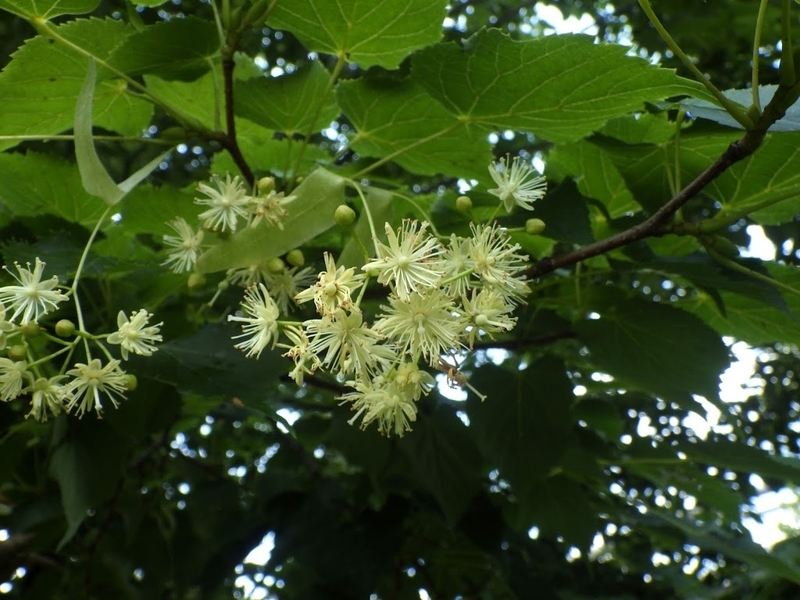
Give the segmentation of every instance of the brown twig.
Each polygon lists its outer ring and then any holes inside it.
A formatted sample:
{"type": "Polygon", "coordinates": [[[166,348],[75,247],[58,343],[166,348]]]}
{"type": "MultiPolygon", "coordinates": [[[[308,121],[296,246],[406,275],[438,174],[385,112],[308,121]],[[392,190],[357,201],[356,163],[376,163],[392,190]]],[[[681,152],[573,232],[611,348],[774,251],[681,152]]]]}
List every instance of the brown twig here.
{"type": "Polygon", "coordinates": [[[672,215],[697,195],[708,185],[734,164],[750,156],[759,148],[770,126],[784,116],[786,109],[795,102],[800,94],[800,84],[792,87],[780,87],[752,129],[746,132],[742,138],[732,143],[716,161],[645,221],[623,232],[570,252],[541,260],[531,266],[526,273],[529,278],[541,277],[558,269],[630,244],[641,239],[663,235],[669,231],[665,226],[672,215]]]}
{"type": "Polygon", "coordinates": [[[234,108],[233,75],[235,64],[232,50],[224,53],[222,62],[224,93],[224,106],[226,125],[226,130],[224,134],[215,137],[216,141],[229,153],[245,179],[251,187],[255,185],[255,177],[243,155],[237,141],[234,108]]]}

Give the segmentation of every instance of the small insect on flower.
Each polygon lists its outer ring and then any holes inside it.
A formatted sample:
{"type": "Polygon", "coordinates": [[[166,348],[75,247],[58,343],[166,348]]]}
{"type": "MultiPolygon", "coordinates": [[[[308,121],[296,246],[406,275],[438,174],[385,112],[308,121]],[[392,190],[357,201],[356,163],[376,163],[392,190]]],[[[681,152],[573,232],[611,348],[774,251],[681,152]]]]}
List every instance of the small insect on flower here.
{"type": "Polygon", "coordinates": [[[452,389],[460,389],[467,388],[472,391],[483,401],[488,397],[481,393],[469,383],[469,376],[460,371],[460,365],[453,365],[440,357],[439,362],[435,368],[446,375],[446,379],[448,386],[452,389]]]}

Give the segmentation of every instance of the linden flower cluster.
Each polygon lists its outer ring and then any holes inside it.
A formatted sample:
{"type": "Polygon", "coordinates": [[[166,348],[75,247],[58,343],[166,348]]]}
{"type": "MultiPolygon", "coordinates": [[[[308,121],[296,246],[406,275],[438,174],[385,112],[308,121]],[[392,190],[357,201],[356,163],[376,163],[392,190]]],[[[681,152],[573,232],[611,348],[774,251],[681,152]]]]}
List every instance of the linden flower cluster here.
{"type": "MultiPolygon", "coordinates": [[[[127,316],[121,310],[118,316],[118,330],[108,335],[94,336],[85,332],[77,332],[72,321],[62,320],[55,325],[54,336],[39,325],[39,319],[55,311],[60,303],[68,300],[68,295],[58,290],[59,282],[56,276],[43,280],[45,263],[36,257],[34,267],[15,264],[16,274],[4,267],[17,284],[0,287],[0,350],[8,348],[7,357],[0,357],[0,401],[7,402],[24,396],[30,403],[30,410],[26,416],[45,422],[50,414],[73,411],[79,416],[92,410],[101,415],[104,395],[116,408],[126,390],[132,389],[135,379],[120,368],[120,361],[112,358],[108,350],[101,342],[104,337],[108,343],[120,346],[122,358],[127,360],[129,352],[149,357],[156,349],[153,344],[162,340],[158,332],[161,324],[150,326],[146,325],[152,316],[144,309],[127,316]],[[36,357],[27,340],[41,336],[60,348],[48,356],[36,357]],[[86,342],[86,362],[70,364],[69,360],[81,339],[86,342]],[[98,345],[108,359],[104,362],[90,356],[88,339],[98,345]],[[65,353],[68,359],[56,367],[57,357],[65,353]]],[[[40,349],[47,345],[37,343],[35,348],[40,349]]]]}
{"type": "Polygon", "coordinates": [[[255,227],[262,223],[272,227],[282,228],[282,221],[287,216],[286,205],[294,200],[295,196],[284,197],[283,192],[275,193],[274,188],[274,180],[270,177],[259,180],[256,195],[250,195],[239,177],[227,175],[224,180],[215,174],[209,183],[200,183],[197,189],[200,195],[194,199],[196,204],[207,208],[199,214],[200,228],[194,229],[183,217],[178,217],[166,224],[174,231],[175,235],[163,235],[163,243],[168,248],[166,260],[161,264],[167,266],[175,273],[184,273],[192,271],[201,252],[205,230],[223,233],[234,233],[244,222],[246,226],[255,227]]]}
{"type": "Polygon", "coordinates": [[[417,401],[434,387],[436,381],[426,367],[446,369],[450,383],[466,384],[466,378],[442,358],[471,348],[480,338],[511,330],[517,322],[512,313],[529,292],[524,274],[527,258],[498,224],[472,224],[470,237],[451,236],[444,244],[428,231],[429,223],[405,220],[397,230],[385,223],[387,243],[376,242],[376,256],[360,269],[337,266],[331,254],[324,254],[325,269],[319,273],[315,283],[295,296],[297,303],[313,302],[319,317],[292,324],[278,323],[281,309],[261,282],[247,290],[240,314],[228,316],[229,320],[241,323],[243,330],[236,347],[257,358],[266,347],[281,347],[295,365],[289,376],[300,386],[305,376],[321,368],[336,375],[352,390],[339,398],[352,404],[355,415],[350,423],[360,419],[362,428],[375,421],[381,434],[403,436],[417,416],[417,401]],[[388,300],[371,322],[366,319],[359,302],[370,277],[389,289],[388,300]],[[281,326],[289,343],[280,343],[281,326]]]}

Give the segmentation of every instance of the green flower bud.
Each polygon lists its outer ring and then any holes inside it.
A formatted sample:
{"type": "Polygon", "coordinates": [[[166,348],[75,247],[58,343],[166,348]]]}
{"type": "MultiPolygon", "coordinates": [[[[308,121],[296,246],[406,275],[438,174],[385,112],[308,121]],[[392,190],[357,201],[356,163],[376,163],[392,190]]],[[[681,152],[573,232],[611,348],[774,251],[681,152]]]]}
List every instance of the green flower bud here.
{"type": "Polygon", "coordinates": [[[282,259],[276,257],[267,262],[267,270],[271,273],[277,274],[284,271],[286,266],[282,259]]]}
{"type": "Polygon", "coordinates": [[[8,350],[8,358],[14,361],[21,361],[27,359],[27,346],[21,344],[11,346],[8,350]]]}
{"type": "Polygon", "coordinates": [[[335,221],[339,226],[347,228],[353,224],[356,218],[356,213],[352,208],[343,204],[337,207],[334,215],[335,221]]]}
{"type": "Polygon", "coordinates": [[[542,233],[545,229],[546,225],[544,221],[536,218],[533,218],[526,221],[525,229],[527,234],[532,235],[538,235],[542,233]]]}
{"type": "Polygon", "coordinates": [[[187,285],[191,289],[196,289],[202,287],[206,282],[206,277],[198,273],[191,273],[188,279],[187,285]]]}
{"type": "Polygon", "coordinates": [[[25,338],[33,338],[39,335],[41,331],[40,325],[36,322],[32,321],[21,326],[20,329],[21,332],[25,338]]]}
{"type": "Polygon", "coordinates": [[[272,177],[263,177],[257,182],[257,187],[259,194],[265,195],[271,193],[275,188],[275,179],[272,177]]]}
{"type": "Polygon", "coordinates": [[[66,338],[74,335],[76,328],[75,324],[71,321],[67,319],[62,319],[57,322],[55,326],[55,333],[60,337],[66,338]]]}
{"type": "Polygon", "coordinates": [[[467,196],[463,195],[456,198],[456,208],[459,212],[466,213],[471,210],[473,205],[471,199],[467,196]]]}
{"type": "Polygon", "coordinates": [[[294,267],[300,267],[304,265],[304,257],[303,252],[299,249],[293,249],[286,254],[286,262],[290,265],[294,267]]]}
{"type": "Polygon", "coordinates": [[[135,375],[131,374],[125,374],[126,388],[127,391],[134,391],[138,385],[138,381],[135,375]]]}
{"type": "Polygon", "coordinates": [[[224,291],[228,289],[229,287],[229,283],[227,280],[223,280],[218,283],[217,287],[219,291],[224,291]]]}

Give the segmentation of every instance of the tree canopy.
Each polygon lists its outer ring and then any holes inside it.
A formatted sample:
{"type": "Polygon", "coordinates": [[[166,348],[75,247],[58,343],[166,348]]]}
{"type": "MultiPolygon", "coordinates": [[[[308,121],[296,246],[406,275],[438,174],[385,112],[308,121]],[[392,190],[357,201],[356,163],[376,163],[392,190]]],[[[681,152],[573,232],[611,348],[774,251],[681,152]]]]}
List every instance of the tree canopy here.
{"type": "Polygon", "coordinates": [[[800,552],[794,530],[768,550],[753,541],[745,523],[760,517],[752,498],[800,483],[798,372],[800,333],[800,111],[800,73],[793,46],[800,32],[799,3],[737,0],[650,2],[455,0],[143,0],[0,0],[0,385],[0,593],[24,599],[275,599],[780,598],[800,593],[800,552]],[[721,397],[719,379],[735,360],[733,346],[754,348],[756,374],[734,403],[721,397]],[[542,17],[548,5],[593,24],[582,34],[561,33],[542,17]],[[754,236],[765,237],[774,253],[753,254],[754,236]]]}

